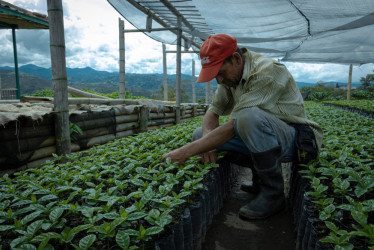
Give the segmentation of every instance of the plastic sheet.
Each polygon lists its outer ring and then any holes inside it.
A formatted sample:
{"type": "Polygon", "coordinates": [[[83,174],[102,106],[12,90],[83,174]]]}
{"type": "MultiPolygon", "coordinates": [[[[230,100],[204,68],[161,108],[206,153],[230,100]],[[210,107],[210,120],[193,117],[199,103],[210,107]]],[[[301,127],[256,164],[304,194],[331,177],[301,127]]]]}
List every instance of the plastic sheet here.
{"type": "MultiPolygon", "coordinates": [[[[237,0],[233,1],[199,0],[173,1],[108,0],[116,10],[138,29],[146,29],[147,14],[153,15],[153,19],[152,28],[162,28],[165,24],[170,27],[177,28],[177,14],[182,15],[182,35],[189,40],[186,47],[194,42],[193,50],[198,51],[201,44],[209,35],[223,33],[237,37],[239,46],[244,47],[267,56],[280,59],[284,61],[309,62],[323,62],[349,64],[361,64],[374,62],[374,12],[374,2],[370,0],[333,0],[329,1],[319,0],[314,1],[296,0],[265,0],[257,1],[237,0]]],[[[145,34],[158,41],[170,44],[176,44],[176,29],[168,31],[145,32],[145,34]]]]}

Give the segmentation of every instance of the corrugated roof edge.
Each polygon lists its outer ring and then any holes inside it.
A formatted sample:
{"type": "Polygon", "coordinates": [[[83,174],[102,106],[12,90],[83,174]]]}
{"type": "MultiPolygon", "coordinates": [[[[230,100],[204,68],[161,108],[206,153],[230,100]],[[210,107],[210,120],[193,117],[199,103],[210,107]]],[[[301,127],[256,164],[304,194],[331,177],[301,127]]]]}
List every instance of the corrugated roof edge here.
{"type": "Polygon", "coordinates": [[[0,0],[0,6],[20,13],[26,15],[36,18],[41,19],[44,21],[48,22],[48,16],[46,15],[35,12],[32,12],[22,8],[16,6],[7,2],[0,0]]]}

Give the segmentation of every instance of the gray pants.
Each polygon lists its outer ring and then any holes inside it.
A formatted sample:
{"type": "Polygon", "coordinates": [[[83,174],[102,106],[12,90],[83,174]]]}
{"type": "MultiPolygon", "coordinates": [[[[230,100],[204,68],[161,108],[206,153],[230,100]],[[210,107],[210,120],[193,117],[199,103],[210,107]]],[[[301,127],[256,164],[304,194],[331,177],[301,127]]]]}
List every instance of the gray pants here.
{"type": "MultiPolygon", "coordinates": [[[[216,149],[219,151],[235,151],[246,155],[251,156],[251,153],[261,153],[280,146],[281,148],[281,162],[289,162],[293,160],[294,152],[294,145],[295,129],[291,126],[274,116],[258,108],[254,107],[255,108],[248,108],[241,110],[238,114],[234,124],[235,133],[235,137],[218,148],[216,149]]],[[[193,134],[193,140],[196,140],[202,137],[202,128],[200,127],[195,130],[193,134]]]]}

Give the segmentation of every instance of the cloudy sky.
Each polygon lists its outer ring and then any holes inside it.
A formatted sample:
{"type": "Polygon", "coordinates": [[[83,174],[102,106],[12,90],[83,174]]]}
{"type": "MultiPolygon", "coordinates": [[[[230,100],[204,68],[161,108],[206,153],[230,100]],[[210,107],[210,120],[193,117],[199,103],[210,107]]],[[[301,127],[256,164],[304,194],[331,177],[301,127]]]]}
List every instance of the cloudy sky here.
{"type": "MultiPolygon", "coordinates": [[[[87,1],[77,0],[63,0],[66,53],[66,59],[67,67],[74,68],[90,67],[97,70],[112,71],[118,71],[118,17],[122,18],[114,8],[105,0],[91,0],[87,1]]],[[[162,45],[141,33],[126,33],[126,73],[162,73],[162,45]]],[[[26,64],[34,64],[41,67],[50,68],[49,35],[48,30],[16,30],[19,67],[26,64]]],[[[306,82],[315,83],[319,81],[329,81],[348,82],[349,65],[324,64],[285,63],[296,80],[306,82]]],[[[0,66],[14,66],[12,38],[11,30],[0,30],[0,66]]],[[[5,0],[10,3],[28,10],[47,15],[47,0],[5,0]]],[[[196,59],[196,75],[200,70],[200,65],[197,54],[182,54],[182,73],[191,75],[191,61],[196,59]]],[[[374,68],[373,63],[360,66],[353,66],[353,82],[359,82],[360,78],[372,72],[374,68]]],[[[173,74],[175,70],[176,59],[174,54],[167,54],[168,73],[173,74]]],[[[126,28],[133,28],[129,23],[125,22],[126,28]]],[[[167,45],[167,50],[175,47],[167,45]]]]}

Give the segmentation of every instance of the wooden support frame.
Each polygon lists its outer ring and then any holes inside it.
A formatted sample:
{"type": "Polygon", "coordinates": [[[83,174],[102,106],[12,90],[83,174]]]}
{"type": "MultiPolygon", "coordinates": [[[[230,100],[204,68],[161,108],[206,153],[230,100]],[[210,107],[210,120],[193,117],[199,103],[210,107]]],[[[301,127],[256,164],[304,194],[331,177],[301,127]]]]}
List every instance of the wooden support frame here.
{"type": "Polygon", "coordinates": [[[168,94],[167,77],[167,69],[166,52],[166,46],[163,42],[162,44],[163,58],[163,82],[164,94],[163,92],[164,97],[164,101],[168,101],[168,94]]]}
{"type": "Polygon", "coordinates": [[[347,96],[347,100],[350,100],[351,98],[351,88],[352,76],[352,72],[353,66],[354,65],[350,64],[349,69],[349,76],[348,83],[347,96]]]}
{"type": "Polygon", "coordinates": [[[176,124],[180,123],[181,113],[180,114],[181,108],[180,109],[181,97],[180,93],[181,87],[181,55],[182,35],[182,16],[178,15],[177,18],[178,31],[177,34],[177,44],[176,63],[176,67],[177,65],[176,72],[176,124]]]}
{"type": "Polygon", "coordinates": [[[67,87],[66,61],[65,52],[64,28],[63,15],[62,0],[47,0],[48,12],[48,17],[50,28],[50,46],[52,70],[52,81],[54,92],[54,101],[55,123],[56,151],[58,155],[64,155],[71,152],[71,146],[69,126],[68,94],[67,87]]]}
{"type": "Polygon", "coordinates": [[[195,81],[195,60],[192,60],[192,102],[195,103],[196,103],[196,88],[195,84],[196,86],[195,81]]]}
{"type": "Polygon", "coordinates": [[[119,71],[120,75],[119,88],[119,98],[121,99],[125,99],[125,73],[125,37],[124,33],[125,27],[124,21],[119,18],[119,71]]]}

